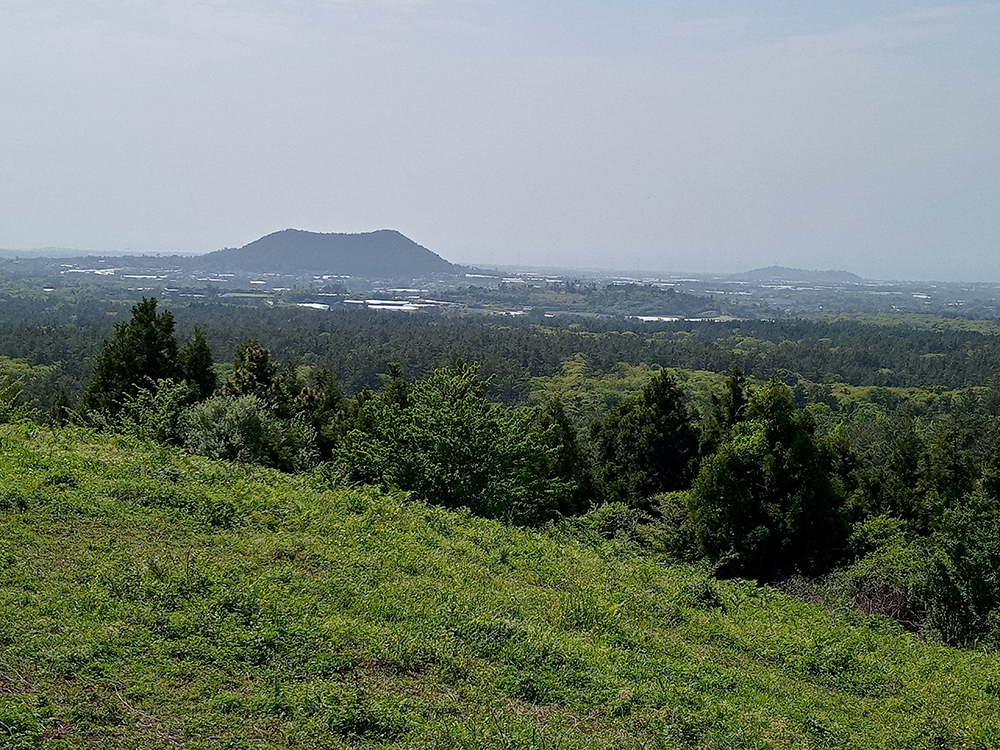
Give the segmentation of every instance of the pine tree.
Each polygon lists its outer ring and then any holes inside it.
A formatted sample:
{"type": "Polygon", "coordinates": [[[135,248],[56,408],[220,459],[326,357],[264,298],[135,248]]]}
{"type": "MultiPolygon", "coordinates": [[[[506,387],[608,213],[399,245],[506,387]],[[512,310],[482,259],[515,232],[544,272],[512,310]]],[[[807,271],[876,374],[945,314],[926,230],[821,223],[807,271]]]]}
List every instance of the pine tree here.
{"type": "Polygon", "coordinates": [[[217,378],[213,366],[212,354],[208,344],[205,330],[196,325],[191,338],[181,349],[179,353],[179,363],[182,376],[197,392],[198,399],[202,400],[210,397],[217,387],[217,378]]]}
{"type": "Polygon", "coordinates": [[[274,406],[278,392],[279,364],[270,359],[270,351],[254,340],[248,339],[242,342],[237,349],[233,372],[221,389],[223,395],[232,396],[254,395],[270,406],[274,406]]]}
{"type": "Polygon", "coordinates": [[[826,572],[842,550],[847,533],[844,499],[833,479],[832,457],[826,445],[816,438],[808,413],[796,411],[788,386],[774,379],[751,393],[746,405],[745,418],[733,425],[716,452],[704,458],[689,497],[690,524],[701,550],[724,576],[768,577],[799,571],[811,575],[826,572]]]}
{"type": "Polygon", "coordinates": [[[592,424],[590,436],[599,487],[606,502],[618,501],[646,510],[652,510],[651,496],[658,493],[687,489],[693,477],[698,450],[698,435],[694,425],[694,417],[678,384],[668,373],[662,371],[650,378],[637,398],[618,404],[601,420],[592,424]]]}
{"type": "Polygon", "coordinates": [[[177,344],[174,334],[174,317],[168,310],[157,314],[155,297],[133,306],[131,320],[116,324],[112,339],[104,341],[91,378],[81,398],[81,412],[99,412],[111,417],[116,416],[127,399],[136,395],[140,388],[149,386],[161,379],[177,379],[180,375],[177,344]]]}

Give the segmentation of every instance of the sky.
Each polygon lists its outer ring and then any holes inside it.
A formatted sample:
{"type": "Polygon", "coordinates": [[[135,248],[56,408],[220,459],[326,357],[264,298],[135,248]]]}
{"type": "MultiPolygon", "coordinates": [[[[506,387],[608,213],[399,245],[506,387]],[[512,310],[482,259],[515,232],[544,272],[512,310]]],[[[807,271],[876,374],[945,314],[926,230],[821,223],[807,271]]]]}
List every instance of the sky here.
{"type": "Polygon", "coordinates": [[[0,5],[0,249],[73,248],[102,253],[199,253],[242,245],[285,227],[333,233],[395,229],[452,262],[675,272],[737,272],[770,265],[847,270],[875,279],[1000,280],[1000,2],[628,0],[323,0],[4,0],[0,5]]]}

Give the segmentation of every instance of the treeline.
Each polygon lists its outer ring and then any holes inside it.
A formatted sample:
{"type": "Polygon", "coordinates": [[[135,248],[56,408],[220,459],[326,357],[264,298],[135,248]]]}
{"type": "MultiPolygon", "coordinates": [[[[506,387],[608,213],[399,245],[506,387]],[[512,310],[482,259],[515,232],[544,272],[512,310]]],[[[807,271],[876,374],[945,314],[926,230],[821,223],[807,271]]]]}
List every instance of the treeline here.
{"type": "Polygon", "coordinates": [[[642,283],[617,283],[603,284],[578,282],[570,280],[558,285],[539,287],[517,283],[502,283],[496,288],[471,287],[442,295],[446,299],[481,305],[530,307],[537,311],[560,312],[573,312],[608,315],[633,315],[694,316],[710,311],[723,311],[735,316],[751,314],[763,315],[776,310],[741,305],[721,296],[708,297],[642,283]]]}
{"type": "Polygon", "coordinates": [[[578,431],[557,398],[535,408],[493,401],[479,365],[455,364],[409,380],[399,364],[388,365],[377,386],[346,395],[333,368],[278,360],[258,341],[244,340],[219,380],[205,331],[197,328],[183,345],[176,341],[174,314],[144,299],[100,349],[90,381],[76,405],[63,393],[50,418],[56,421],[77,420],[227,460],[257,463],[287,471],[318,471],[331,482],[372,484],[408,492],[416,499],[518,524],[559,523],[561,528],[630,540],[669,557],[708,562],[718,574],[776,582],[798,581],[815,596],[833,597],[855,609],[890,616],[907,626],[931,628],[952,644],[1000,644],[1000,451],[954,419],[929,424],[901,413],[877,410],[837,422],[816,406],[799,407],[793,389],[776,377],[754,384],[735,366],[705,413],[697,413],[677,382],[665,371],[654,372],[636,396],[624,399],[578,431]],[[828,421],[818,430],[816,414],[828,421]]]}
{"type": "MultiPolygon", "coordinates": [[[[775,376],[794,387],[799,383],[821,385],[841,381],[857,385],[951,389],[1000,385],[1000,336],[966,329],[934,331],[908,326],[879,326],[850,321],[774,321],[645,323],[623,319],[537,319],[464,316],[447,312],[405,315],[363,310],[316,311],[288,305],[265,306],[258,302],[251,304],[192,303],[170,306],[181,338],[189,338],[196,324],[205,327],[211,349],[231,362],[240,343],[251,338],[267,348],[275,359],[334,370],[346,395],[377,387],[390,362],[399,363],[409,378],[422,379],[460,359],[478,362],[490,398],[512,406],[527,402],[531,377],[559,375],[565,360],[580,354],[594,373],[611,373],[619,363],[655,365],[726,373],[734,366],[759,381],[775,376]]],[[[44,377],[24,382],[25,395],[38,410],[47,411],[63,388],[76,400],[88,381],[102,340],[111,335],[114,325],[127,319],[132,300],[102,297],[103,291],[89,288],[53,299],[45,294],[9,291],[0,296],[0,353],[32,365],[57,366],[44,377]]],[[[824,398],[822,389],[803,386],[797,390],[797,399],[824,398]]]]}

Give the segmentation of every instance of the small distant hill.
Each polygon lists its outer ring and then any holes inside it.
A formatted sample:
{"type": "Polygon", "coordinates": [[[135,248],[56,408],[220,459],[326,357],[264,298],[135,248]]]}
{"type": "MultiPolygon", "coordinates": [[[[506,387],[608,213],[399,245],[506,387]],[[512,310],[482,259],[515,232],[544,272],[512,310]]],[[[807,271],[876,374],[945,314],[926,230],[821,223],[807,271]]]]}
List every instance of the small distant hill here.
{"type": "Polygon", "coordinates": [[[730,275],[732,279],[750,281],[779,281],[830,284],[855,284],[864,283],[864,279],[857,275],[846,271],[832,270],[819,271],[798,269],[780,266],[770,266],[765,268],[756,269],[742,273],[730,275]]]}
{"type": "Polygon", "coordinates": [[[293,229],[287,229],[266,236],[239,248],[228,248],[190,259],[191,267],[211,272],[241,271],[245,272],[293,274],[301,273],[346,275],[369,278],[410,278],[439,274],[460,273],[462,269],[394,230],[383,230],[357,234],[317,233],[293,229]]]}

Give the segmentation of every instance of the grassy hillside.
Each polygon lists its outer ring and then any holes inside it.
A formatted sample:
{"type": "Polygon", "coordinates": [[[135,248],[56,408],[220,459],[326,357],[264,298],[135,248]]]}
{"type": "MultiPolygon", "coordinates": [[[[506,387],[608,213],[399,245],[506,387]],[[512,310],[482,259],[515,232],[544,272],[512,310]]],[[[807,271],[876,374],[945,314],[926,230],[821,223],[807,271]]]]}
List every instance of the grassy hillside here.
{"type": "Polygon", "coordinates": [[[563,529],[521,530],[362,489],[331,489],[321,474],[290,476],[215,462],[83,431],[5,426],[0,435],[0,748],[326,748],[349,747],[448,748],[683,748],[688,747],[987,748],[1000,746],[1000,658],[929,644],[886,623],[824,611],[744,582],[717,583],[695,568],[662,565],[615,542],[588,541],[563,529]]]}

